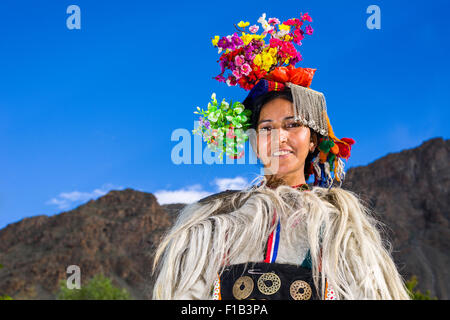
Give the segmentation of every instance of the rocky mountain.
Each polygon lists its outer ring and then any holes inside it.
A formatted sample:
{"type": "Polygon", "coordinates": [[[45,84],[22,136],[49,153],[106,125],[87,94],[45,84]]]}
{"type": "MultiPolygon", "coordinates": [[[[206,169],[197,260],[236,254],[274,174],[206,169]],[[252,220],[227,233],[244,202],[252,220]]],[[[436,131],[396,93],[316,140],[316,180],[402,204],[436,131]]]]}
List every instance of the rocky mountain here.
{"type": "Polygon", "coordinates": [[[378,219],[385,224],[386,238],[392,242],[394,260],[407,280],[413,275],[417,276],[419,280],[418,288],[423,292],[430,290],[431,294],[442,299],[450,299],[450,276],[448,267],[450,262],[450,230],[449,226],[450,218],[450,141],[437,138],[425,142],[419,147],[397,153],[390,154],[366,166],[352,168],[348,170],[343,187],[358,193],[373,209],[378,219]]]}
{"type": "Polygon", "coordinates": [[[4,266],[0,271],[0,292],[11,296],[16,299],[54,299],[60,279],[67,279],[66,268],[72,264],[80,267],[82,283],[96,274],[101,273],[112,278],[115,284],[128,289],[134,299],[145,299],[150,297],[149,292],[152,287],[151,268],[153,252],[162,234],[172,223],[173,218],[158,204],[154,195],[127,189],[120,191],[112,191],[97,200],[92,200],[73,210],[49,217],[41,216],[24,219],[8,226],[0,231],[0,260],[4,266]]]}
{"type": "MultiPolygon", "coordinates": [[[[184,204],[159,205],[153,194],[126,189],[121,191],[112,191],[96,200],[92,200],[72,210],[53,216],[40,216],[24,219],[0,230],[0,263],[5,266],[0,271],[0,294],[7,294],[16,299],[54,299],[60,281],[67,278],[66,268],[70,265],[80,266],[82,283],[96,274],[101,273],[112,278],[115,284],[128,289],[134,299],[150,299],[153,285],[151,270],[153,253],[162,235],[171,225],[184,204]]],[[[392,242],[394,259],[406,280],[413,274],[419,278],[419,289],[423,292],[427,290],[441,299],[450,299],[450,285],[448,268],[450,257],[449,242],[450,238],[449,221],[449,170],[450,141],[438,138],[427,141],[417,148],[388,155],[366,166],[348,169],[344,187],[358,193],[373,209],[377,218],[386,225],[385,238],[392,242]]]]}

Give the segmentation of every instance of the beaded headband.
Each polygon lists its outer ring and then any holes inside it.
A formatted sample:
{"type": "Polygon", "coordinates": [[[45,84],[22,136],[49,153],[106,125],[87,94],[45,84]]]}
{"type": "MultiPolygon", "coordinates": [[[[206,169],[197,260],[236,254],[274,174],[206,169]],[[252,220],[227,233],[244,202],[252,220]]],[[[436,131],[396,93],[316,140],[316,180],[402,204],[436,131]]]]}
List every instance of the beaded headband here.
{"type": "MultiPolygon", "coordinates": [[[[211,42],[221,56],[218,61],[222,72],[213,78],[230,86],[239,86],[249,92],[246,101],[251,101],[270,91],[280,91],[290,89],[293,99],[295,119],[323,136],[318,143],[319,154],[311,163],[307,164],[308,174],[314,174],[315,178],[314,184],[326,187],[331,186],[334,179],[341,183],[344,175],[342,159],[348,159],[354,140],[349,138],[337,139],[334,134],[328,118],[324,94],[309,88],[316,70],[317,69],[294,67],[303,58],[294,45],[301,46],[305,35],[313,35],[313,29],[310,24],[312,20],[308,13],[300,14],[300,19],[296,18],[288,19],[282,23],[276,18],[266,19],[266,13],[257,20],[263,30],[262,34],[257,34],[260,27],[256,24],[249,27],[250,23],[242,21],[235,26],[238,32],[224,37],[215,36],[211,42]]],[[[201,115],[198,127],[193,130],[193,134],[200,134],[211,150],[218,153],[221,160],[225,153],[231,158],[241,158],[244,154],[244,143],[249,139],[245,131],[251,126],[250,121],[251,110],[247,109],[241,102],[227,102],[224,98],[219,104],[214,92],[206,110],[198,108],[194,113],[201,115]]]]}

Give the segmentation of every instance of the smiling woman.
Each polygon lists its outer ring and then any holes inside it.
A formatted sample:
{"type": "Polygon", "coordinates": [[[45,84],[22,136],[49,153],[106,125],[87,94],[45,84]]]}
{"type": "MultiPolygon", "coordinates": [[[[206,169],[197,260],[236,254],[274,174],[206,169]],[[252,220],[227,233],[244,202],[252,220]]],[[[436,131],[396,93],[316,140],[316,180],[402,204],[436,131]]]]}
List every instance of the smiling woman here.
{"type": "Polygon", "coordinates": [[[277,180],[291,186],[305,184],[310,174],[311,161],[318,153],[318,138],[319,134],[314,131],[295,118],[291,91],[289,89],[279,92],[273,91],[263,95],[253,104],[243,101],[247,108],[253,110],[252,127],[257,131],[256,140],[256,144],[253,144],[256,153],[261,160],[268,172],[268,174],[273,173],[273,177],[269,179],[269,186],[277,180]]]}
{"type": "MultiPolygon", "coordinates": [[[[213,39],[213,45],[224,51],[220,59],[222,73],[216,79],[224,82],[223,74],[228,68],[232,73],[226,81],[229,85],[238,85],[250,91],[243,104],[250,119],[221,116],[229,112],[229,104],[210,106],[215,117],[209,117],[208,127],[200,130],[208,142],[222,149],[215,136],[216,132],[226,132],[237,127],[248,127],[257,131],[250,139],[254,150],[263,163],[265,171],[261,182],[247,189],[228,191],[205,198],[184,208],[173,227],[162,241],[155,255],[154,268],[159,273],[154,288],[154,299],[281,299],[298,300],[321,299],[409,299],[406,288],[388,250],[383,243],[376,220],[354,193],[339,188],[344,176],[342,159],[348,159],[354,140],[347,138],[339,139],[335,136],[327,115],[324,95],[309,88],[315,69],[293,68],[300,56],[292,44],[303,37],[302,24],[313,21],[308,14],[302,14],[301,19],[290,19],[281,24],[277,18],[266,20],[264,14],[259,20],[266,35],[271,34],[269,45],[265,45],[263,37],[242,32],[242,37],[236,35],[213,39]],[[315,175],[312,187],[305,183],[310,175],[315,175]],[[244,75],[241,67],[247,64],[244,75]]],[[[240,152],[236,149],[226,149],[232,157],[240,152]]],[[[249,23],[240,22],[238,26],[245,28],[249,23]]]]}

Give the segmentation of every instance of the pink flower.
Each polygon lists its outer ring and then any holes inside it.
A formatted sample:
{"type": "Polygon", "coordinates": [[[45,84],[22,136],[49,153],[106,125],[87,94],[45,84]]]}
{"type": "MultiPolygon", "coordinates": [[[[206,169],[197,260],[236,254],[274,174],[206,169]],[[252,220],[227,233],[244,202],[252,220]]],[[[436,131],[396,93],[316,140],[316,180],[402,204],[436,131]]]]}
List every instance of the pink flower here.
{"type": "Polygon", "coordinates": [[[301,45],[301,40],[305,39],[304,38],[303,31],[302,31],[298,29],[296,29],[293,34],[294,36],[294,43],[298,44],[296,45],[301,45]]]}
{"type": "Polygon", "coordinates": [[[302,26],[303,22],[296,18],[292,19],[290,19],[282,23],[284,24],[284,25],[300,27],[302,26]]]}
{"type": "Polygon", "coordinates": [[[242,75],[248,76],[248,75],[252,70],[252,69],[248,63],[246,63],[242,65],[241,70],[242,75]]]}
{"type": "Polygon", "coordinates": [[[274,28],[273,26],[269,26],[269,27],[265,29],[265,31],[261,34],[264,35],[271,34],[275,32],[274,28]]]}
{"type": "Polygon", "coordinates": [[[280,24],[280,20],[276,18],[269,18],[268,20],[268,24],[280,24]]]}
{"type": "Polygon", "coordinates": [[[234,133],[234,127],[230,127],[227,133],[227,137],[231,139],[235,138],[236,137],[234,133]]]}
{"type": "Polygon", "coordinates": [[[312,22],[312,18],[310,17],[308,13],[304,13],[306,14],[303,14],[301,18],[303,19],[301,20],[305,20],[309,22],[312,22]]]}
{"type": "Polygon", "coordinates": [[[238,68],[240,66],[244,63],[244,59],[243,56],[239,55],[238,54],[235,58],[235,64],[238,68]]]}
{"type": "Polygon", "coordinates": [[[308,25],[307,27],[306,25],[305,31],[308,35],[312,35],[313,33],[313,29],[312,27],[308,25]]]}
{"type": "Polygon", "coordinates": [[[233,75],[236,79],[237,80],[241,78],[240,70],[238,69],[234,69],[232,73],[233,75]]]}
{"type": "Polygon", "coordinates": [[[272,48],[274,47],[281,46],[283,42],[280,40],[276,38],[271,38],[269,44],[270,42],[270,47],[272,48]]]}
{"type": "Polygon", "coordinates": [[[254,33],[258,32],[259,28],[259,27],[258,25],[254,25],[249,27],[249,31],[252,33],[254,33]]]}

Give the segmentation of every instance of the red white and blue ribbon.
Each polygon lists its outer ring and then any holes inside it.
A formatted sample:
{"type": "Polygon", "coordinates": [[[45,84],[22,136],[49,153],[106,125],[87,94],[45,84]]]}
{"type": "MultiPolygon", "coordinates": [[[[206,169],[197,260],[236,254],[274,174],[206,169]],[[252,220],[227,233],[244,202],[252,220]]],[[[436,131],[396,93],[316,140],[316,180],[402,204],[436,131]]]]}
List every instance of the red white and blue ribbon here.
{"type": "Polygon", "coordinates": [[[273,263],[276,261],[279,243],[280,237],[280,233],[281,225],[279,220],[277,224],[277,225],[273,232],[270,235],[268,240],[267,247],[266,256],[264,262],[269,263],[273,263]]]}

